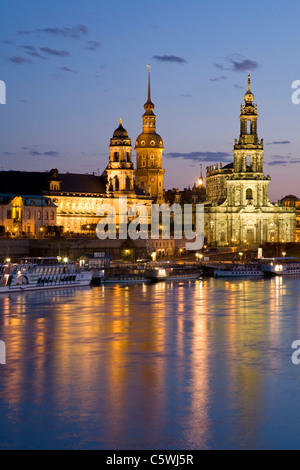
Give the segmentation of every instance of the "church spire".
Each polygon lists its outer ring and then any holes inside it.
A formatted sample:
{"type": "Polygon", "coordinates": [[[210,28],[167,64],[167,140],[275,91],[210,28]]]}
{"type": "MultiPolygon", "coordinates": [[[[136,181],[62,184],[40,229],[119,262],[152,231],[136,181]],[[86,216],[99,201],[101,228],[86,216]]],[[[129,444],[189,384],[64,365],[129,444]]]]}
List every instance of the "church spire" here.
{"type": "Polygon", "coordinates": [[[152,103],[151,98],[151,89],[150,76],[150,72],[151,66],[149,65],[147,66],[148,70],[148,90],[147,101],[144,106],[145,111],[144,116],[155,116],[153,112],[155,105],[152,103]]]}
{"type": "Polygon", "coordinates": [[[251,85],[251,78],[250,73],[249,71],[248,78],[248,93],[251,92],[251,87],[250,89],[251,85]]]}
{"type": "Polygon", "coordinates": [[[148,67],[148,101],[146,102],[151,102],[151,92],[150,77],[150,73],[151,67],[150,65],[146,66],[148,67]]]}

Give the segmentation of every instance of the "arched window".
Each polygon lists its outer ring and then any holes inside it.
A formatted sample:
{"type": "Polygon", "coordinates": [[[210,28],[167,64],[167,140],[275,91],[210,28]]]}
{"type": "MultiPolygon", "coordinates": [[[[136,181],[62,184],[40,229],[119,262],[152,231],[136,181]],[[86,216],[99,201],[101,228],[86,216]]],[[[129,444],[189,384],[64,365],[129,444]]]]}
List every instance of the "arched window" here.
{"type": "Polygon", "coordinates": [[[131,190],[131,181],[129,177],[127,175],[126,180],[126,190],[129,191],[131,190]]]}
{"type": "Polygon", "coordinates": [[[114,179],[114,190],[117,191],[119,190],[119,180],[117,176],[115,176],[114,179]]]}
{"type": "Polygon", "coordinates": [[[247,134],[250,135],[251,133],[251,122],[249,119],[247,122],[247,134]]]}
{"type": "Polygon", "coordinates": [[[249,200],[253,199],[253,193],[252,189],[248,188],[246,191],[246,199],[249,200]]]}
{"type": "Polygon", "coordinates": [[[114,152],[114,162],[118,162],[119,157],[119,153],[118,152],[114,152]]]}

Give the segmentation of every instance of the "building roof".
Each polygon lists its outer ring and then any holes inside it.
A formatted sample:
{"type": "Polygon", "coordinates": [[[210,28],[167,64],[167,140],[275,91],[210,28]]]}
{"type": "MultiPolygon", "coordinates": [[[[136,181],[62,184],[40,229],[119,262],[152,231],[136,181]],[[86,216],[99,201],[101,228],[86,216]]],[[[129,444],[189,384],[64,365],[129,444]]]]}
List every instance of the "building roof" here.
{"type": "MultiPolygon", "coordinates": [[[[79,194],[99,196],[106,196],[107,175],[105,171],[101,176],[93,174],[83,174],[69,173],[59,174],[55,179],[60,181],[60,190],[57,192],[50,191],[50,181],[53,180],[53,169],[49,172],[33,172],[11,171],[0,171],[0,185],[1,195],[12,196],[12,198],[18,195],[27,198],[29,205],[30,199],[43,196],[52,195],[59,193],[70,194],[79,194]]],[[[134,190],[137,196],[146,197],[144,190],[135,185],[134,190]]]]}
{"type": "Polygon", "coordinates": [[[61,179],[61,183],[60,192],[69,193],[74,193],[97,194],[106,194],[106,186],[107,180],[105,176],[92,175],[88,174],[81,174],[67,173],[65,174],[60,174],[61,179]]]}
{"type": "MultiPolygon", "coordinates": [[[[38,195],[49,194],[50,188],[51,172],[36,172],[14,171],[0,171],[0,188],[3,193],[30,195],[38,195]]],[[[59,174],[61,184],[59,192],[66,193],[102,194],[106,194],[106,177],[90,174],[84,174],[67,173],[63,174],[59,174]]]]}
{"type": "Polygon", "coordinates": [[[11,193],[0,193],[0,204],[3,205],[8,205],[16,196],[21,197],[25,206],[33,206],[56,207],[54,203],[50,200],[52,199],[42,196],[32,195],[26,195],[11,193]]]}
{"type": "Polygon", "coordinates": [[[49,188],[49,180],[50,172],[34,172],[12,171],[0,171],[0,183],[1,193],[6,193],[18,195],[23,194],[42,195],[44,190],[49,188]]]}

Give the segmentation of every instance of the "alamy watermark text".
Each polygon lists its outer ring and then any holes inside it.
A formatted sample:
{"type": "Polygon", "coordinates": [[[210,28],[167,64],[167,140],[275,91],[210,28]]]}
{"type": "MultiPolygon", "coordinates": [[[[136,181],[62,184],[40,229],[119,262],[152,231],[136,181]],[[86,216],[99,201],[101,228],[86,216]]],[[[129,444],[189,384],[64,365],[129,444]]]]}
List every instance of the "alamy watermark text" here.
{"type": "Polygon", "coordinates": [[[6,104],[6,85],[4,81],[0,80],[0,104],[6,104]]]}
{"type": "Polygon", "coordinates": [[[6,362],[6,347],[4,342],[2,341],[0,341],[0,364],[4,364],[5,366],[6,362]]]}

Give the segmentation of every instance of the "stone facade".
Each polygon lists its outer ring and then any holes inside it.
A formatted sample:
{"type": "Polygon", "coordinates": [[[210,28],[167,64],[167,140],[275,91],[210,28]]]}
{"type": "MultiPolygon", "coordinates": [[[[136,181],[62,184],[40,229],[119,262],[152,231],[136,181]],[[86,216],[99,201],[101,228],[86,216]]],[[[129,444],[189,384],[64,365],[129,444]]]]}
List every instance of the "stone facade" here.
{"type": "Polygon", "coordinates": [[[164,149],[162,137],[156,133],[156,116],[153,111],[155,106],[151,101],[150,84],[150,70],[149,68],[148,79],[148,99],[144,106],[145,110],[143,117],[143,131],[137,138],[135,147],[137,160],[137,169],[135,173],[136,184],[140,188],[156,202],[160,204],[164,202],[164,177],[165,171],[162,167],[162,154],[164,149]]]}
{"type": "Polygon", "coordinates": [[[248,76],[248,88],[244,98],[244,102],[241,106],[240,119],[241,128],[239,140],[235,139],[233,152],[234,162],[224,167],[216,165],[207,168],[206,182],[207,186],[207,200],[205,204],[205,234],[208,244],[223,246],[244,244],[248,246],[262,244],[266,242],[293,242],[295,238],[296,217],[295,208],[270,203],[268,189],[270,181],[270,176],[265,176],[263,170],[263,140],[259,141],[257,133],[257,105],[253,103],[254,97],[250,88],[251,80],[248,76]]]}
{"type": "Polygon", "coordinates": [[[37,196],[6,194],[0,194],[0,224],[4,229],[5,232],[17,236],[21,236],[23,232],[29,235],[40,235],[49,227],[56,225],[56,206],[51,201],[51,199],[41,196],[37,196]]]}

